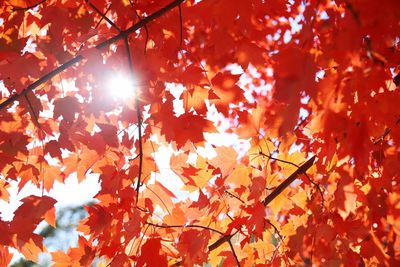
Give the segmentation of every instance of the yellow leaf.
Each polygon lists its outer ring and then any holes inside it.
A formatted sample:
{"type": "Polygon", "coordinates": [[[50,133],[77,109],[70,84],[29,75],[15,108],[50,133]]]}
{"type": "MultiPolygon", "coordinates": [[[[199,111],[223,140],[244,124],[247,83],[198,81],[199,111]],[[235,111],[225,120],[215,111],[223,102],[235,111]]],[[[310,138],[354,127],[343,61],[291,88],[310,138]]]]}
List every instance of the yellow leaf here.
{"type": "Polygon", "coordinates": [[[288,223],[282,226],[280,232],[281,235],[285,237],[288,237],[296,234],[296,230],[292,222],[288,222],[288,223]]]}
{"type": "Polygon", "coordinates": [[[199,170],[196,174],[196,175],[191,177],[195,183],[199,188],[204,188],[207,184],[209,180],[213,177],[212,170],[208,168],[208,164],[206,160],[202,157],[199,156],[197,159],[196,166],[199,170]]]}
{"type": "Polygon", "coordinates": [[[282,211],[283,209],[287,210],[292,208],[293,206],[291,202],[284,196],[286,190],[283,192],[277,197],[268,205],[276,216],[280,211],[282,211]]]}
{"type": "Polygon", "coordinates": [[[303,209],[304,209],[307,203],[307,196],[306,192],[300,189],[301,190],[294,195],[290,197],[293,202],[299,207],[303,209]]]}
{"type": "Polygon", "coordinates": [[[246,187],[250,185],[251,181],[250,177],[249,176],[250,172],[249,167],[247,167],[242,165],[238,165],[234,170],[227,178],[226,181],[226,183],[231,184],[233,184],[238,187],[242,186],[242,185],[246,187]]]}
{"type": "Polygon", "coordinates": [[[251,142],[251,148],[249,149],[247,154],[249,158],[250,164],[256,168],[260,168],[264,167],[266,162],[269,161],[267,157],[261,154],[270,155],[275,148],[275,147],[272,142],[269,141],[264,138],[260,139],[256,138],[258,139],[253,139],[251,142]]]}
{"type": "Polygon", "coordinates": [[[338,162],[338,158],[336,153],[335,153],[332,158],[328,163],[327,167],[326,168],[327,172],[330,172],[335,166],[336,168],[336,166],[338,162]]]}
{"type": "Polygon", "coordinates": [[[278,164],[282,169],[281,173],[286,177],[287,177],[297,170],[297,168],[294,164],[298,165],[299,165],[306,160],[304,153],[300,152],[295,152],[291,154],[280,154],[278,158],[283,161],[278,161],[278,164]],[[294,163],[293,164],[289,164],[292,163],[294,163]]]}
{"type": "Polygon", "coordinates": [[[220,168],[221,172],[224,177],[230,174],[237,164],[237,154],[235,150],[233,149],[234,148],[221,146],[222,147],[216,147],[215,150],[217,154],[218,155],[209,161],[211,165],[217,168],[220,168]]]}

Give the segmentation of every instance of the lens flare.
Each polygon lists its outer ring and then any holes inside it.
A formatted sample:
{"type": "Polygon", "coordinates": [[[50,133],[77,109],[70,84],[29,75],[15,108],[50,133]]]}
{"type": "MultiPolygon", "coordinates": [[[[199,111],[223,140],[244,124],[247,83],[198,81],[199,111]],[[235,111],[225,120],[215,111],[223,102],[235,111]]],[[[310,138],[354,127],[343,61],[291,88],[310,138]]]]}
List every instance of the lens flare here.
{"type": "Polygon", "coordinates": [[[114,97],[115,98],[121,99],[129,97],[132,97],[134,94],[134,84],[132,80],[127,75],[117,74],[111,77],[109,81],[108,88],[110,95],[114,97]]]}

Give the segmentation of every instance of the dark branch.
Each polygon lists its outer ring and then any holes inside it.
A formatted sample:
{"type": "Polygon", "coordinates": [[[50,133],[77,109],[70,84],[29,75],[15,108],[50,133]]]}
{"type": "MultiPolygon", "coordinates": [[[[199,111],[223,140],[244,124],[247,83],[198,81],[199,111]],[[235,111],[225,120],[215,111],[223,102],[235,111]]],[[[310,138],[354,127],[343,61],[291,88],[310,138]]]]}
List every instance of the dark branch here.
{"type": "Polygon", "coordinates": [[[225,235],[219,239],[212,244],[208,247],[209,251],[212,251],[216,249],[220,246],[225,242],[229,241],[232,237],[232,235],[225,235]]]}
{"type": "Polygon", "coordinates": [[[37,114],[36,114],[34,109],[30,101],[27,96],[26,94],[24,97],[27,102],[31,113],[36,125],[37,125],[38,128],[41,128],[40,123],[39,123],[37,114]]]}
{"type": "Polygon", "coordinates": [[[43,0],[35,4],[25,7],[16,7],[12,6],[12,11],[26,11],[30,9],[34,8],[42,4],[48,0],[43,0]]]}
{"type": "MultiPolygon", "coordinates": [[[[297,167],[295,168],[300,168],[300,166],[292,162],[276,158],[266,154],[261,151],[260,150],[260,155],[264,156],[272,160],[274,160],[288,164],[297,167]]],[[[310,183],[314,185],[316,187],[320,194],[322,202],[322,206],[324,206],[324,198],[323,193],[319,185],[313,181],[312,180],[307,174],[305,171],[304,173],[303,173],[310,183]]],[[[270,189],[266,188],[268,189],[266,190],[272,190],[270,189]]],[[[276,189],[276,187],[272,188],[275,189],[276,189]]]]}
{"type": "MultiPolygon", "coordinates": [[[[149,34],[147,26],[146,25],[144,26],[145,32],[145,39],[144,52],[146,55],[148,41],[149,37],[149,34]]],[[[134,12],[140,23],[141,19],[142,20],[140,16],[135,9],[134,12]]]]}
{"type": "MultiPolygon", "coordinates": [[[[111,8],[112,4],[113,3],[109,4],[105,12],[104,11],[104,15],[105,17],[111,8]]],[[[102,16],[100,20],[99,20],[94,28],[95,29],[97,29],[103,20],[103,18],[102,16]]]]}
{"type": "MultiPolygon", "coordinates": [[[[95,49],[102,49],[120,40],[125,38],[139,29],[143,27],[152,21],[158,18],[170,10],[182,3],[185,0],[176,0],[143,19],[128,29],[119,33],[119,34],[97,45],[95,49]]],[[[8,106],[30,91],[32,91],[42,84],[51,79],[58,74],[68,68],[84,59],[83,55],[78,55],[42,77],[37,80],[24,89],[19,93],[17,93],[11,96],[5,101],[0,104],[0,110],[8,106]]]]}
{"type": "MultiPolygon", "coordinates": [[[[230,242],[231,238],[239,232],[239,230],[237,230],[237,231],[229,235],[223,234],[223,236],[208,247],[209,251],[212,251],[216,249],[224,243],[227,242],[231,243],[230,242]]],[[[234,252],[233,248],[232,251],[234,252]]]]}
{"type": "Polygon", "coordinates": [[[206,226],[198,225],[165,225],[155,224],[150,222],[146,222],[145,224],[153,226],[158,228],[162,228],[166,229],[171,228],[198,228],[211,231],[217,233],[221,235],[223,235],[225,234],[220,231],[206,226]]]}
{"type": "MultiPolygon", "coordinates": [[[[136,89],[135,102],[136,112],[137,116],[138,126],[138,133],[139,151],[138,156],[139,154],[139,162],[138,179],[136,189],[136,204],[139,196],[139,192],[141,184],[141,180],[143,164],[143,158],[142,137],[142,128],[141,130],[142,123],[141,110],[139,96],[137,91],[136,89]]],[[[131,82],[132,84],[134,80],[133,77],[134,73],[133,64],[130,51],[128,38],[127,36],[124,40],[129,67],[131,77],[131,82]]]]}
{"type": "Polygon", "coordinates": [[[182,10],[181,5],[180,3],[178,7],[179,9],[179,14],[180,30],[180,43],[179,48],[182,49],[183,37],[183,25],[182,10]]]}
{"type": "Polygon", "coordinates": [[[230,239],[228,242],[231,249],[234,257],[236,261],[238,267],[242,266],[240,264],[240,262],[237,256],[231,241],[230,239]]]}
{"type": "Polygon", "coordinates": [[[237,196],[230,192],[226,190],[225,189],[225,193],[234,198],[238,200],[242,203],[245,204],[245,202],[237,196]]]}
{"type": "Polygon", "coordinates": [[[279,237],[282,242],[283,242],[283,238],[276,226],[267,219],[266,222],[273,228],[275,232],[279,237]]]}
{"type": "Polygon", "coordinates": [[[235,235],[238,231],[230,235],[226,235],[220,231],[206,226],[198,225],[162,225],[156,224],[149,222],[144,223],[158,228],[162,228],[166,229],[171,228],[198,228],[211,231],[217,233],[222,236],[222,237],[208,247],[209,251],[212,251],[216,249],[221,245],[226,242],[228,242],[238,266],[240,267],[240,261],[239,261],[233,246],[230,239],[235,235]]]}
{"type": "Polygon", "coordinates": [[[313,165],[315,158],[315,156],[314,156],[310,158],[310,159],[300,166],[299,166],[297,170],[293,173],[284,181],[272,192],[264,199],[262,203],[266,206],[273,200],[285,189],[301,174],[306,173],[307,170],[313,165]]]}
{"type": "Polygon", "coordinates": [[[383,134],[379,137],[374,139],[373,142],[374,146],[375,145],[382,143],[387,136],[389,135],[392,130],[392,128],[397,125],[400,124],[400,119],[399,119],[395,122],[394,126],[391,128],[387,128],[385,129],[383,134]]]}
{"type": "Polygon", "coordinates": [[[109,24],[119,32],[121,32],[121,31],[118,26],[105,15],[108,11],[107,9],[105,14],[104,14],[93,4],[88,0],[85,0],[85,2],[89,4],[89,5],[94,11],[100,15],[102,19],[106,20],[109,24]]]}

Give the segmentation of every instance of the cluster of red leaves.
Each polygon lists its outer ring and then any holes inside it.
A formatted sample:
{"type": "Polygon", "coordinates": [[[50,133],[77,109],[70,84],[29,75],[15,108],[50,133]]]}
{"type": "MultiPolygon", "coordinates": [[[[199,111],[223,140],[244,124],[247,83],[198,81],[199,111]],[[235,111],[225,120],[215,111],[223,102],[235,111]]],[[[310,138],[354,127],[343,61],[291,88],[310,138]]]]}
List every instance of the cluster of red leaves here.
{"type": "Polygon", "coordinates": [[[96,257],[106,266],[154,266],[183,265],[262,266],[318,265],[337,266],[378,265],[395,266],[400,261],[400,111],[396,104],[400,102],[400,11],[396,0],[273,1],[115,0],[5,0],[0,5],[0,79],[4,85],[0,105],[0,198],[9,202],[10,181],[17,181],[20,190],[29,182],[42,189],[43,195],[26,197],[10,222],[0,220],[0,266],[5,266],[12,260],[8,248],[16,248],[28,259],[37,260],[38,253],[46,250],[39,235],[33,231],[44,218],[51,226],[55,224],[54,198],[46,196],[56,180],[62,182],[75,171],[80,182],[90,173],[98,173],[102,189],[96,194],[97,203],[86,207],[88,215],[77,227],[81,234],[77,247],[51,253],[55,266],[89,266],[96,257]],[[167,188],[168,179],[157,179],[158,170],[155,156],[160,147],[167,146],[174,152],[168,164],[183,184],[181,191],[193,193],[191,199],[177,196],[167,188]],[[135,97],[122,100],[110,97],[107,78],[117,73],[136,76],[135,97]],[[234,148],[208,144],[204,133],[217,133],[228,123],[226,133],[251,142],[242,157],[234,148]],[[198,152],[203,145],[215,151],[215,157],[203,157],[198,152]],[[216,109],[223,121],[208,115],[216,109]],[[176,95],[178,87],[184,90],[176,95]]]}

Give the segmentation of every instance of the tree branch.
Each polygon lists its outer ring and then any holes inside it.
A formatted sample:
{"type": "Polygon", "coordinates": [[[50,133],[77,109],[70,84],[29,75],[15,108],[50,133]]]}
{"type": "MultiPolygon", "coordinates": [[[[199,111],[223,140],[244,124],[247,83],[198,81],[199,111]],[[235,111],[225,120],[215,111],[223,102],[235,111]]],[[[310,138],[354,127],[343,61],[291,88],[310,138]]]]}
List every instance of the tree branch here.
{"type": "Polygon", "coordinates": [[[208,251],[212,251],[216,249],[220,246],[225,242],[230,241],[230,239],[231,239],[233,235],[223,235],[220,239],[216,240],[213,244],[209,245],[208,249],[210,250],[208,251]]]}
{"type": "Polygon", "coordinates": [[[41,128],[40,124],[38,120],[38,116],[37,116],[33,107],[32,104],[28,98],[27,94],[26,96],[25,94],[24,97],[28,104],[30,111],[31,114],[35,123],[38,128],[41,128]]]}
{"type": "Polygon", "coordinates": [[[231,240],[228,240],[229,245],[232,251],[234,257],[236,261],[238,267],[242,266],[240,265],[240,261],[239,260],[232,244],[231,240]]]}
{"type": "Polygon", "coordinates": [[[379,143],[383,142],[387,135],[388,136],[392,130],[393,127],[399,124],[400,124],[400,119],[397,119],[395,123],[392,128],[387,128],[385,129],[383,134],[379,137],[378,138],[374,138],[372,141],[374,145],[381,144],[379,143]]]}
{"type": "Polygon", "coordinates": [[[284,181],[272,192],[261,202],[266,206],[273,200],[285,189],[301,174],[306,173],[307,170],[313,165],[315,158],[315,156],[314,156],[310,158],[310,159],[300,166],[299,166],[297,170],[293,173],[284,181]]]}
{"type": "Polygon", "coordinates": [[[206,226],[198,225],[165,225],[155,224],[150,222],[146,222],[145,224],[153,226],[159,228],[166,228],[164,229],[173,228],[198,228],[206,230],[209,230],[213,232],[217,233],[221,235],[223,235],[225,234],[220,231],[206,226]]]}
{"type": "Polygon", "coordinates": [[[178,7],[179,9],[179,14],[180,30],[180,46],[179,44],[180,49],[182,49],[183,37],[183,25],[182,10],[181,5],[180,3],[178,7]]]}
{"type": "Polygon", "coordinates": [[[30,9],[34,8],[42,4],[48,0],[41,0],[43,1],[39,1],[38,3],[28,6],[24,7],[15,7],[11,5],[12,7],[12,11],[26,11],[30,9]]]}
{"type": "MultiPolygon", "coordinates": [[[[266,206],[273,200],[286,188],[301,174],[306,173],[307,170],[313,165],[315,158],[315,156],[314,156],[300,166],[297,165],[293,163],[286,161],[283,162],[299,167],[298,168],[294,173],[293,173],[283,182],[270,194],[261,202],[266,206]]],[[[209,251],[215,250],[217,248],[225,242],[230,242],[230,240],[235,233],[234,234],[228,235],[224,235],[219,239],[209,246],[209,251]]],[[[282,241],[282,238],[276,227],[271,223],[268,220],[268,222],[275,230],[278,234],[282,241]]],[[[268,155],[263,154],[267,157],[268,155]]],[[[262,153],[261,151],[260,154],[262,153]]]]}
{"type": "Polygon", "coordinates": [[[85,0],[86,4],[87,2],[88,4],[94,11],[100,15],[102,19],[106,20],[109,24],[119,32],[121,32],[121,31],[118,26],[105,15],[106,14],[108,10],[107,10],[105,14],[104,14],[93,4],[88,0],[85,0]]]}
{"type": "MultiPolygon", "coordinates": [[[[144,18],[140,21],[128,29],[121,32],[117,35],[97,45],[95,48],[100,50],[120,40],[125,38],[139,29],[145,26],[152,21],[158,18],[170,10],[182,3],[185,0],[175,0],[166,6],[162,8],[150,15],[144,18]]],[[[83,55],[78,55],[42,77],[37,80],[21,91],[20,93],[16,93],[11,96],[5,101],[0,104],[0,110],[8,106],[30,91],[32,91],[42,84],[51,79],[58,74],[68,68],[84,59],[83,55]]]]}
{"type": "MultiPolygon", "coordinates": [[[[112,4],[113,3],[109,4],[105,12],[104,11],[104,15],[105,17],[111,8],[112,4]]],[[[94,28],[95,29],[97,29],[103,20],[103,18],[102,16],[100,20],[99,20],[94,28]]]]}
{"type": "Polygon", "coordinates": [[[223,191],[230,196],[236,199],[242,203],[243,204],[245,204],[245,202],[237,196],[227,190],[223,191]]]}
{"type": "MultiPolygon", "coordinates": [[[[268,158],[272,160],[274,160],[288,164],[297,167],[295,168],[300,168],[300,166],[292,162],[276,158],[266,154],[261,151],[260,150],[259,154],[268,158]]],[[[314,185],[316,187],[320,194],[322,202],[322,208],[324,205],[324,198],[323,193],[320,187],[316,182],[312,181],[310,177],[308,176],[306,172],[303,173],[310,183],[314,185]]],[[[275,189],[276,188],[275,186],[272,190],[275,189]]],[[[272,189],[268,189],[267,187],[267,190],[271,190],[272,189]]]]}
{"type": "Polygon", "coordinates": [[[166,228],[164,229],[171,228],[198,228],[211,231],[217,233],[222,236],[222,237],[208,247],[209,251],[215,250],[217,248],[225,242],[228,242],[238,266],[240,266],[240,263],[230,240],[237,232],[234,233],[230,235],[226,235],[220,231],[206,226],[198,225],[162,225],[156,224],[149,222],[144,223],[158,228],[166,228]]]}
{"type": "MultiPolygon", "coordinates": [[[[145,39],[144,52],[146,55],[148,41],[149,37],[149,34],[147,26],[146,25],[144,26],[145,32],[145,39]]],[[[136,9],[134,9],[134,12],[139,21],[141,21],[141,18],[136,9]]],[[[131,2],[132,6],[133,8],[133,5],[131,2]]]]}
{"type": "MultiPolygon", "coordinates": [[[[135,102],[136,112],[138,124],[138,133],[139,151],[138,156],[139,154],[139,162],[138,179],[136,189],[136,204],[139,196],[139,192],[141,184],[141,180],[143,165],[143,158],[142,137],[142,128],[141,130],[142,123],[141,110],[139,96],[137,90],[135,92],[135,102]]],[[[133,72],[134,72],[132,60],[129,46],[129,42],[128,37],[125,37],[124,40],[129,67],[131,77],[131,83],[133,84],[134,79],[133,78],[133,72]]],[[[133,90],[133,85],[131,89],[133,90]]]]}

